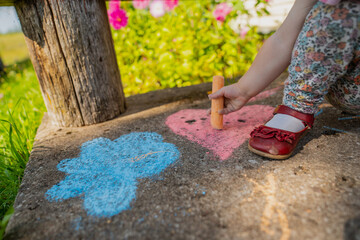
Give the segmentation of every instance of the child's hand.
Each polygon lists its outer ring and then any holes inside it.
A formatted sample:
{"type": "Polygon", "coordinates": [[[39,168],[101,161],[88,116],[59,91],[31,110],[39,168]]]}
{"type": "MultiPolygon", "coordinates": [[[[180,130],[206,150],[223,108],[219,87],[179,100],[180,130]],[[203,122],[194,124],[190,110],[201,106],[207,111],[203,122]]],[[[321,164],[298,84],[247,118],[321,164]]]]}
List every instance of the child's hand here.
{"type": "Polygon", "coordinates": [[[218,114],[227,114],[238,110],[242,108],[250,98],[250,97],[243,93],[242,92],[240,88],[238,83],[234,83],[236,84],[229,85],[222,88],[218,91],[209,95],[209,99],[216,99],[220,97],[224,97],[224,109],[219,110],[218,114]]]}
{"type": "Polygon", "coordinates": [[[224,96],[224,109],[219,110],[219,114],[227,114],[238,110],[242,108],[250,98],[254,96],[263,90],[283,72],[288,66],[291,60],[291,54],[296,40],[303,26],[306,17],[313,6],[319,0],[296,0],[285,21],[273,35],[267,39],[255,59],[252,65],[243,77],[236,83],[225,87],[214,93],[209,95],[209,99],[215,99],[224,96]]]}

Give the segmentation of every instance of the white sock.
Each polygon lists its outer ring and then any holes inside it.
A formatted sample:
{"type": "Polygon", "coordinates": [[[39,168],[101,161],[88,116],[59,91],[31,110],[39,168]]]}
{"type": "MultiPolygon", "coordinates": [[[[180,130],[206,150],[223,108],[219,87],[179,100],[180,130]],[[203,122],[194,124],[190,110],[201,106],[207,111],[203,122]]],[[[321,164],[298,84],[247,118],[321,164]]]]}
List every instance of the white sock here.
{"type": "Polygon", "coordinates": [[[264,125],[270,127],[284,130],[292,132],[298,132],[304,129],[305,127],[304,123],[300,120],[292,116],[284,114],[279,114],[281,113],[274,115],[274,117],[268,122],[264,125]]]}

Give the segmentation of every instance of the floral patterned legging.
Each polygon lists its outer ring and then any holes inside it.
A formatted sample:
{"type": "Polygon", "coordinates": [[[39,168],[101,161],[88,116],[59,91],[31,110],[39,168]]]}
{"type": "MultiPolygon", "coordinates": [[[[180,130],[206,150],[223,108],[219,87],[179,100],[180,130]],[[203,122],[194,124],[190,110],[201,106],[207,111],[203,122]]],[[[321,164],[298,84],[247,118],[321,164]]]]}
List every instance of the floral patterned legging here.
{"type": "Polygon", "coordinates": [[[328,5],[321,2],[316,3],[306,18],[303,28],[298,37],[293,50],[292,55],[291,63],[288,69],[289,73],[289,77],[285,82],[283,104],[298,111],[311,114],[317,112],[319,106],[323,101],[325,97],[331,104],[340,109],[347,112],[356,114],[360,113],[360,1],[345,0],[334,6],[328,5]]]}

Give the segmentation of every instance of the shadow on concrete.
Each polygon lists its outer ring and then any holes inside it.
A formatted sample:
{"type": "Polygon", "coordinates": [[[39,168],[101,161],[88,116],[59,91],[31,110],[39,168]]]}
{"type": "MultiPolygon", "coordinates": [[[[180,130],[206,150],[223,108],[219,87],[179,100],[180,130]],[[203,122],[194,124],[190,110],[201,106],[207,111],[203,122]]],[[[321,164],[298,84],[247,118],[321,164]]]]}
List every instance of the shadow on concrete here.
{"type": "Polygon", "coordinates": [[[360,215],[356,217],[348,220],[349,221],[346,221],[344,228],[344,240],[359,240],[360,238],[360,215]]]}

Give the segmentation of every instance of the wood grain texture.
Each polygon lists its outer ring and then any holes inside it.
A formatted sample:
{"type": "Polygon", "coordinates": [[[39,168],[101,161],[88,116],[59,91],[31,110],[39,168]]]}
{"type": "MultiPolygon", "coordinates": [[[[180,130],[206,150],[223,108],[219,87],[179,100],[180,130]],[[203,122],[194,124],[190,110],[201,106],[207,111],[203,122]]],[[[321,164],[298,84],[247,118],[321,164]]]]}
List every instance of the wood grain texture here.
{"type": "Polygon", "coordinates": [[[15,3],[16,8],[22,27],[33,64],[39,80],[44,100],[50,117],[55,125],[62,126],[78,126],[89,125],[105,121],[113,118],[125,111],[125,99],[122,87],[119,69],[117,63],[104,0],[83,0],[79,1],[63,0],[20,0],[15,3]]]}

